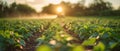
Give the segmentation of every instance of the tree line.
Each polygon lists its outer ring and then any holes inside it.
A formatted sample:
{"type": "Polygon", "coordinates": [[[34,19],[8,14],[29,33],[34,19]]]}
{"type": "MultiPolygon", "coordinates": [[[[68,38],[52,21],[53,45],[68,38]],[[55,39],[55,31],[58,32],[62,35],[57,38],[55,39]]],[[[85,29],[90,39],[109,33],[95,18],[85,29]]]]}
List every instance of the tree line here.
{"type": "Polygon", "coordinates": [[[119,8],[115,10],[114,8],[113,10],[112,4],[110,2],[106,2],[102,0],[93,0],[95,1],[88,6],[89,7],[83,6],[85,5],[79,2],[74,4],[72,4],[68,2],[61,2],[61,3],[56,5],[54,4],[50,4],[47,6],[43,7],[42,13],[55,14],[56,14],[56,10],[55,12],[56,7],[61,6],[62,6],[64,10],[63,10],[65,13],[65,15],[78,16],[120,16],[120,6],[119,8]]]}
{"type": "MultiPolygon", "coordinates": [[[[50,4],[47,6],[43,7],[43,9],[40,13],[56,14],[57,14],[56,9],[58,6],[62,6],[63,8],[63,13],[68,16],[120,16],[120,6],[119,8],[115,10],[110,2],[108,2],[101,0],[93,0],[95,1],[90,4],[89,5],[88,7],[84,6],[85,5],[79,2],[77,3],[72,4],[74,3],[64,2],[59,3],[61,4],[50,4]]],[[[7,2],[0,1],[0,17],[11,17],[9,16],[13,17],[16,16],[14,17],[21,16],[31,16],[32,14],[36,14],[37,15],[36,11],[34,10],[36,9],[34,9],[28,5],[26,4],[18,4],[15,2],[9,5],[8,6],[7,2]]]]}
{"type": "Polygon", "coordinates": [[[8,6],[7,2],[0,1],[0,17],[8,17],[12,16],[10,17],[23,16],[29,16],[35,13],[36,13],[35,9],[32,8],[26,4],[19,4],[15,3],[15,2],[9,5],[8,6]]]}

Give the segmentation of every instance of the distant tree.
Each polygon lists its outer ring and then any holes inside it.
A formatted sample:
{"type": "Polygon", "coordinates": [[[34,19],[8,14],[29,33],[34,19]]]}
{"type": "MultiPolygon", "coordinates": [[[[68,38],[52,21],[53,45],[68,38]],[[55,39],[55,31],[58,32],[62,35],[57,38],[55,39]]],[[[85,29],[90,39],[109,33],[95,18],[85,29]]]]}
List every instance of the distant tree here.
{"type": "Polygon", "coordinates": [[[12,3],[12,4],[8,6],[7,3],[7,2],[0,1],[0,17],[7,17],[8,15],[8,17],[12,16],[10,17],[15,16],[23,16],[32,15],[32,13],[36,13],[35,9],[34,9],[31,7],[27,5],[23,4],[18,4],[15,2],[12,3]]]}
{"type": "Polygon", "coordinates": [[[120,9],[120,5],[118,9],[119,11],[120,9]]]}
{"type": "Polygon", "coordinates": [[[119,14],[119,10],[113,10],[112,4],[109,2],[102,0],[94,0],[94,2],[90,4],[90,6],[89,7],[85,7],[84,4],[85,0],[82,0],[82,4],[81,1],[77,3],[72,4],[74,3],[64,2],[59,3],[61,4],[53,5],[55,4],[50,4],[47,6],[43,7],[42,13],[56,14],[56,7],[58,6],[62,6],[64,10],[63,11],[65,14],[66,15],[72,16],[70,15],[74,16],[72,15],[79,16],[112,16],[119,15],[118,12],[119,14]]]}
{"type": "Polygon", "coordinates": [[[7,2],[0,0],[0,17],[1,17],[7,14],[7,12],[5,12],[9,9],[8,8],[7,2]]]}
{"type": "Polygon", "coordinates": [[[2,16],[3,8],[3,3],[4,2],[0,1],[0,18],[2,16]]]}
{"type": "Polygon", "coordinates": [[[18,4],[17,7],[14,8],[21,14],[24,15],[29,15],[36,12],[35,9],[34,9],[27,5],[22,4],[18,4]]]}
{"type": "Polygon", "coordinates": [[[15,2],[11,4],[9,10],[8,9],[9,15],[7,16],[14,16],[18,14],[17,11],[17,4],[15,2]]]}
{"type": "Polygon", "coordinates": [[[120,16],[120,5],[119,8],[115,10],[112,10],[112,11],[111,15],[114,16],[120,16]]]}
{"type": "Polygon", "coordinates": [[[50,5],[43,7],[42,13],[55,14],[56,14],[56,9],[57,5],[52,4],[48,4],[50,5]]]}
{"type": "Polygon", "coordinates": [[[66,15],[73,15],[73,9],[72,6],[74,5],[68,2],[61,2],[59,5],[63,7],[63,11],[65,14],[66,15]]]}
{"type": "Polygon", "coordinates": [[[77,4],[74,4],[73,10],[74,8],[73,12],[74,10],[75,15],[80,15],[78,16],[85,15],[84,13],[85,11],[85,6],[84,5],[80,3],[75,3],[77,4]]]}
{"type": "Polygon", "coordinates": [[[60,6],[62,6],[64,14],[65,12],[67,16],[69,13],[69,16],[71,12],[70,12],[72,9],[70,3],[62,2],[61,3],[56,5],[52,4],[50,4],[47,6],[43,7],[42,13],[55,14],[57,14],[56,8],[60,6]]]}
{"type": "Polygon", "coordinates": [[[112,10],[112,5],[111,7],[112,4],[108,2],[106,2],[102,0],[94,0],[94,3],[90,4],[90,5],[89,9],[88,9],[92,16],[93,15],[103,15],[101,14],[106,12],[107,15],[108,13],[107,12],[112,10]]]}

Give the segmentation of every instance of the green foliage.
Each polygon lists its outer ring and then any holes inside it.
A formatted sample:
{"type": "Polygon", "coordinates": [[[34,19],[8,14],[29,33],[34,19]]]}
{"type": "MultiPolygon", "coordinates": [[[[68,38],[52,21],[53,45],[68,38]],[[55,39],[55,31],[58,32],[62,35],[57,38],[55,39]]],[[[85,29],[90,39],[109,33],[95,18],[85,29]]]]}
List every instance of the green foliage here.
{"type": "Polygon", "coordinates": [[[52,48],[47,45],[42,45],[38,47],[37,47],[36,51],[52,51],[52,48]]]}
{"type": "Polygon", "coordinates": [[[94,45],[96,41],[96,38],[92,38],[85,40],[82,44],[82,45],[86,45],[86,46],[90,45],[94,45]]]}
{"type": "Polygon", "coordinates": [[[110,20],[112,21],[108,20],[110,21],[104,20],[100,19],[102,20],[95,20],[93,23],[93,21],[89,19],[83,20],[78,19],[78,20],[73,21],[69,23],[65,24],[65,26],[68,30],[73,32],[78,35],[80,36],[78,37],[82,40],[83,40],[82,46],[83,45],[87,45],[87,46],[91,45],[95,46],[93,45],[99,46],[103,46],[104,45],[101,45],[97,44],[99,41],[103,43],[101,44],[104,44],[105,49],[104,47],[104,50],[103,49],[102,47],[98,48],[100,47],[95,47],[99,49],[95,50],[96,51],[101,51],[107,50],[111,51],[110,50],[114,48],[114,50],[116,46],[117,47],[116,50],[119,46],[120,45],[116,45],[120,42],[119,39],[120,38],[119,35],[120,37],[119,32],[120,24],[118,22],[120,21],[114,21],[110,20]]]}
{"type": "Polygon", "coordinates": [[[81,46],[78,46],[74,47],[72,51],[85,51],[85,49],[81,46]]]}
{"type": "MultiPolygon", "coordinates": [[[[5,50],[6,47],[11,47],[11,46],[15,47],[16,45],[23,45],[24,46],[26,44],[21,44],[21,40],[22,40],[23,43],[25,41],[20,38],[22,38],[22,36],[17,33],[16,33],[12,31],[6,30],[7,31],[0,30],[0,48],[1,50],[5,50]],[[20,41],[20,42],[19,43],[19,41],[20,41]]],[[[19,47],[21,46],[17,46],[19,47]]]]}
{"type": "Polygon", "coordinates": [[[89,50],[100,51],[118,51],[120,47],[120,25],[119,21],[120,21],[117,17],[117,19],[113,18],[105,19],[107,18],[97,18],[99,19],[94,18],[90,18],[86,17],[82,18],[73,18],[69,17],[65,18],[61,18],[49,20],[35,19],[36,20],[32,19],[10,19],[12,20],[6,19],[0,19],[0,51],[4,51],[5,49],[9,47],[13,47],[13,48],[17,47],[26,46],[24,45],[28,43],[26,43],[25,40],[29,40],[28,38],[34,34],[36,32],[42,32],[42,34],[36,40],[36,41],[38,44],[36,45],[37,47],[36,51],[41,50],[46,50],[48,51],[52,49],[54,51],[83,51],[87,50],[86,47],[91,46],[94,48],[89,50]],[[74,33],[69,34],[68,31],[72,32],[74,33]],[[78,41],[82,41],[81,43],[78,41]],[[46,49],[44,48],[48,48],[48,50],[46,49]],[[43,49],[40,48],[43,47],[43,49]],[[73,36],[76,35],[78,36],[73,36]],[[70,20],[72,21],[69,21],[70,20]]]}
{"type": "Polygon", "coordinates": [[[44,26],[46,27],[48,23],[44,21],[41,21],[37,20],[39,21],[33,20],[0,20],[0,26],[1,24],[0,29],[0,49],[3,50],[4,50],[9,47],[14,48],[19,47],[20,49],[21,46],[25,46],[26,45],[25,40],[28,40],[29,37],[33,35],[32,34],[35,32],[38,32],[43,30],[44,26]]]}
{"type": "Polygon", "coordinates": [[[51,23],[46,31],[43,32],[42,36],[37,39],[38,44],[36,45],[38,46],[42,46],[43,44],[50,45],[50,47],[54,48],[52,49],[56,51],[56,50],[63,51],[69,51],[70,47],[66,44],[68,44],[68,40],[69,41],[74,37],[72,37],[63,31],[63,29],[59,24],[54,21],[54,22],[51,23]]]}
{"type": "Polygon", "coordinates": [[[105,51],[105,45],[101,42],[100,41],[98,45],[94,47],[94,51],[105,51]]]}

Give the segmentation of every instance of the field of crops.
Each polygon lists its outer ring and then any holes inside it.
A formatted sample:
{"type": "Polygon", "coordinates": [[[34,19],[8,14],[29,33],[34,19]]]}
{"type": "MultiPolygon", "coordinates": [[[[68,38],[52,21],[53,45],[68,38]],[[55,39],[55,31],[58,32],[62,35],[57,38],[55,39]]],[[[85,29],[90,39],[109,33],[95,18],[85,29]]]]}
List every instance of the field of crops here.
{"type": "Polygon", "coordinates": [[[48,19],[33,19],[25,18],[27,19],[7,18],[1,18],[0,21],[0,51],[119,51],[120,49],[120,17],[105,17],[107,18],[101,17],[63,17],[65,18],[48,19]]]}

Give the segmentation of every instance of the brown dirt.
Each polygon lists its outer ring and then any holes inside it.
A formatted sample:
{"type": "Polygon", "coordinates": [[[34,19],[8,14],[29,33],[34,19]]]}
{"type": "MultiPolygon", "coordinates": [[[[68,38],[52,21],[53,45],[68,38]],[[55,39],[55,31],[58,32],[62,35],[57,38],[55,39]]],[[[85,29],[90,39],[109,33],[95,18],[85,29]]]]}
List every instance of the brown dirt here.
{"type": "Polygon", "coordinates": [[[50,24],[48,24],[44,29],[39,32],[40,31],[33,33],[34,34],[30,37],[29,38],[28,40],[25,40],[26,45],[24,45],[26,46],[22,48],[24,49],[17,48],[16,47],[14,51],[35,51],[36,49],[37,42],[36,41],[37,38],[41,37],[43,32],[48,28],[50,24]]]}
{"type": "MultiPolygon", "coordinates": [[[[65,31],[67,31],[65,32],[76,38],[78,40],[71,40],[70,43],[82,44],[84,40],[79,39],[79,35],[74,33],[73,31],[69,30],[67,30],[69,29],[64,26],[66,25],[63,26],[64,30],[65,31]]],[[[85,46],[86,51],[93,51],[93,46],[85,46]]]]}
{"type": "Polygon", "coordinates": [[[36,39],[41,36],[43,35],[41,35],[42,33],[41,32],[37,32],[33,34],[34,35],[30,37],[28,41],[26,41],[26,45],[23,49],[23,51],[35,51],[36,46],[37,42],[36,44],[36,39]]]}
{"type": "Polygon", "coordinates": [[[30,37],[28,38],[30,39],[26,40],[25,41],[26,44],[24,48],[22,45],[22,48],[18,47],[13,48],[13,46],[8,47],[5,51],[35,51],[36,46],[37,42],[36,44],[36,39],[41,36],[42,36],[42,32],[35,32],[37,33],[32,33],[34,34],[30,37]]]}
{"type": "Polygon", "coordinates": [[[79,35],[74,33],[74,32],[71,31],[66,28],[65,27],[64,25],[63,27],[65,32],[69,34],[75,38],[77,39],[69,41],[72,43],[80,44],[84,41],[79,39],[79,35]]]}
{"type": "Polygon", "coordinates": [[[74,33],[75,32],[73,32],[67,29],[69,28],[66,28],[64,22],[58,23],[62,26],[60,27],[63,27],[64,31],[74,37],[76,39],[71,40],[70,43],[73,43],[80,44],[84,41],[79,39],[79,35],[74,33]]]}

